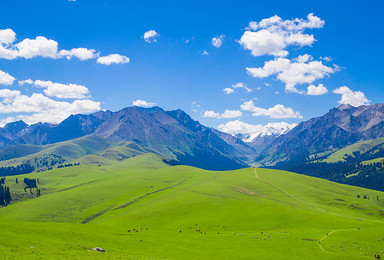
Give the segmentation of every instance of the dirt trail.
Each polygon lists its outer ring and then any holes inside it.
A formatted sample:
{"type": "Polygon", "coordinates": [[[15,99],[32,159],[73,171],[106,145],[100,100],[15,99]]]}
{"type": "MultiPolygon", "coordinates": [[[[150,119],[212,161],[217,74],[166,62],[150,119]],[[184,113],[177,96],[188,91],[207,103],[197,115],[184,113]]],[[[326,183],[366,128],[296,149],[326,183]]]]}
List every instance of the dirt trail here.
{"type": "Polygon", "coordinates": [[[165,187],[161,189],[153,191],[136,198],[133,200],[116,207],[116,206],[108,208],[103,210],[84,219],[81,223],[86,224],[90,222],[96,218],[99,217],[104,214],[111,211],[116,210],[127,207],[135,203],[136,203],[142,199],[154,194],[173,188],[181,184],[190,178],[187,178],[173,185],[165,187]]]}

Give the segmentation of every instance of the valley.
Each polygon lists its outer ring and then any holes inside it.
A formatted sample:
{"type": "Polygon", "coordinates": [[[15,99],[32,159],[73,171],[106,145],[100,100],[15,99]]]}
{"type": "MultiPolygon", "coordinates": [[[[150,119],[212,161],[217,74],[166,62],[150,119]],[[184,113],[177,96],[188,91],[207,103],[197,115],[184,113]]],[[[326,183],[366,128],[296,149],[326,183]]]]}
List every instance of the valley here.
{"type": "Polygon", "coordinates": [[[157,154],[147,153],[104,166],[92,165],[81,165],[25,175],[6,177],[6,185],[10,187],[13,195],[26,193],[21,180],[17,185],[15,180],[25,177],[39,179],[40,197],[35,197],[36,189],[32,189],[33,197],[21,196],[10,205],[0,209],[0,226],[2,233],[0,240],[0,251],[5,258],[32,259],[53,259],[57,258],[132,259],[186,259],[199,258],[244,259],[255,258],[272,259],[279,258],[302,259],[309,256],[314,259],[372,259],[374,254],[382,254],[384,224],[382,220],[384,213],[384,193],[335,183],[320,179],[277,170],[247,168],[233,171],[209,171],[187,166],[168,166],[157,154]],[[87,251],[95,247],[106,249],[107,253],[87,251]]]}

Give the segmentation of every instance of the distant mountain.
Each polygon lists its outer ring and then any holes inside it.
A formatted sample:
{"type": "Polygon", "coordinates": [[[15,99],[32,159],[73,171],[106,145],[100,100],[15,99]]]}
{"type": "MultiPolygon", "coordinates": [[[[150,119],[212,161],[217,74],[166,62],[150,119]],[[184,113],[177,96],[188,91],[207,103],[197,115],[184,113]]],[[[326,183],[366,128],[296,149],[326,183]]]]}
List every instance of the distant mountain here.
{"type": "Polygon", "coordinates": [[[224,133],[212,128],[210,129],[229,145],[233,147],[236,151],[238,156],[245,162],[250,163],[252,162],[254,157],[257,156],[258,153],[256,149],[249,145],[249,143],[245,143],[242,139],[227,133],[224,133]]]}
{"type": "Polygon", "coordinates": [[[302,161],[311,155],[337,150],[360,141],[369,140],[384,137],[384,104],[375,104],[370,106],[363,106],[355,107],[348,105],[342,105],[336,108],[331,109],[328,113],[321,117],[317,117],[301,123],[286,134],[280,136],[265,149],[256,160],[260,163],[266,165],[272,165],[279,162],[290,161],[302,161]]]}
{"type": "Polygon", "coordinates": [[[269,123],[266,125],[250,125],[245,123],[238,120],[229,122],[226,124],[219,125],[219,130],[233,136],[237,139],[241,139],[245,145],[252,148],[257,153],[261,152],[266,147],[274,141],[277,137],[286,133],[296,126],[298,124],[290,124],[283,122],[277,122],[269,123]]]}
{"type": "Polygon", "coordinates": [[[237,147],[243,146],[244,151],[239,152],[236,147],[220,138],[218,132],[206,127],[195,121],[191,117],[181,110],[165,111],[159,107],[143,108],[134,106],[126,108],[116,112],[102,111],[89,115],[72,115],[57,125],[39,124],[28,126],[21,121],[6,125],[4,128],[0,128],[0,146],[12,145],[17,149],[12,149],[12,155],[25,155],[34,150],[28,146],[17,146],[26,144],[39,145],[44,145],[57,143],[93,134],[116,142],[123,141],[132,141],[143,147],[151,149],[168,158],[178,160],[179,163],[212,170],[225,170],[241,168],[247,165],[243,162],[255,156],[254,150],[243,143],[237,147]],[[28,151],[17,150],[29,147],[28,151]]]}

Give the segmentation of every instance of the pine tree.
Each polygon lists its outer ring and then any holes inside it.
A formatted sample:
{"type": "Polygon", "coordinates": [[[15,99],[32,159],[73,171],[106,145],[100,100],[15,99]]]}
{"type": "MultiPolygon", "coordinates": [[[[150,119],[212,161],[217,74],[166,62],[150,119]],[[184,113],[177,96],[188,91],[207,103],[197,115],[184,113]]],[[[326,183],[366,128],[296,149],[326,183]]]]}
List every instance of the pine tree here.
{"type": "Polygon", "coordinates": [[[4,195],[5,195],[3,186],[1,184],[0,186],[0,206],[5,206],[5,204],[4,195]]]}
{"type": "Polygon", "coordinates": [[[9,187],[5,187],[4,192],[4,201],[6,206],[9,205],[12,199],[11,200],[11,196],[10,192],[9,187]]]}

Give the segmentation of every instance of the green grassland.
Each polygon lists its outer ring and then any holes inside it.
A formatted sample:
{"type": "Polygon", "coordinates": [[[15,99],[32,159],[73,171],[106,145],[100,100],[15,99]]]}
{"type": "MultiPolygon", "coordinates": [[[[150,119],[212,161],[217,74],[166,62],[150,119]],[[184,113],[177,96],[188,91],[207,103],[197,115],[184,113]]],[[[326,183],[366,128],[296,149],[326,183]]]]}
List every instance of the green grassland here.
{"type": "Polygon", "coordinates": [[[384,143],[384,138],[379,138],[377,139],[376,139],[365,141],[355,143],[337,151],[332,153],[323,160],[322,161],[322,162],[333,163],[341,161],[345,161],[344,159],[345,155],[353,156],[353,152],[357,152],[364,153],[383,143],[384,143]]]}
{"type": "MultiPolygon", "coordinates": [[[[187,166],[170,166],[164,163],[162,157],[151,153],[147,153],[102,166],[94,165],[81,165],[25,175],[7,177],[6,183],[16,201],[9,206],[0,209],[0,254],[3,259],[303,259],[374,259],[375,253],[384,257],[384,193],[335,183],[320,179],[277,170],[248,168],[234,171],[207,171],[187,166]],[[39,179],[42,197],[24,191],[23,177],[39,179]],[[103,247],[107,253],[91,251],[95,247],[103,247]],[[365,195],[368,199],[356,198],[365,195]],[[15,178],[20,180],[16,185],[15,178]]],[[[121,148],[117,148],[111,152],[115,157],[121,148]]]]}

